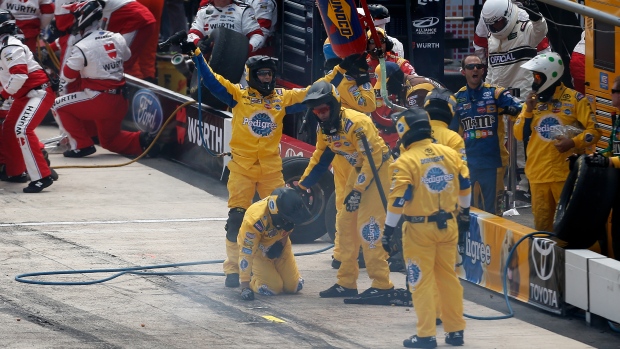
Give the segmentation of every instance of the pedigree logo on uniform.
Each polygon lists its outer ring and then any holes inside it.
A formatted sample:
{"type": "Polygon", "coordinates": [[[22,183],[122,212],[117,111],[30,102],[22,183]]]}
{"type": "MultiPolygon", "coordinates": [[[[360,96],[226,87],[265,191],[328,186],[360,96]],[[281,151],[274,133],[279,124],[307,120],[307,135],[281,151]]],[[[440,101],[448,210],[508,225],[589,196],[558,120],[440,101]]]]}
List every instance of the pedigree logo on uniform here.
{"type": "Polygon", "coordinates": [[[454,175],[447,172],[442,166],[435,165],[428,168],[421,180],[426,186],[428,190],[434,193],[439,193],[446,189],[449,183],[454,180],[454,175]]]}
{"type": "Polygon", "coordinates": [[[158,132],[162,125],[163,121],[163,113],[161,104],[157,96],[151,91],[147,89],[141,89],[134,94],[132,102],[132,114],[134,122],[141,131],[147,132],[152,134],[158,132]]]}
{"type": "Polygon", "coordinates": [[[548,116],[542,118],[537,126],[534,127],[535,131],[539,134],[542,139],[546,141],[552,141],[553,139],[552,135],[558,132],[553,132],[555,128],[561,127],[560,121],[553,115],[549,114],[548,116]]]}
{"type": "Polygon", "coordinates": [[[375,218],[371,216],[368,223],[364,224],[361,230],[362,236],[365,241],[369,242],[369,248],[373,249],[376,247],[375,243],[379,240],[380,231],[380,227],[375,218]]]}
{"type": "Polygon", "coordinates": [[[277,128],[277,124],[273,121],[269,115],[265,113],[258,113],[248,118],[243,118],[243,125],[247,125],[253,134],[258,137],[266,137],[271,135],[273,131],[277,128]]]}

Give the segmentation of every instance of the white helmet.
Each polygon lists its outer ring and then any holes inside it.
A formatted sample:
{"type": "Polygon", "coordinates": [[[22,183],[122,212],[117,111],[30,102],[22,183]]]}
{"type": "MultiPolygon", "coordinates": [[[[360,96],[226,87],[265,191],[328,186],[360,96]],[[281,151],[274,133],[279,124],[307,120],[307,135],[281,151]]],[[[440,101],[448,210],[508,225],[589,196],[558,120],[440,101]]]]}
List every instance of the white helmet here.
{"type": "Polygon", "coordinates": [[[518,7],[510,0],[487,0],[484,4],[481,12],[481,16],[489,32],[495,37],[499,39],[503,39],[507,38],[514,28],[518,20],[518,7]]]}
{"type": "Polygon", "coordinates": [[[533,72],[537,72],[542,74],[542,84],[538,84],[535,82],[532,87],[539,94],[547,89],[561,79],[564,71],[564,63],[559,54],[555,52],[551,52],[538,55],[520,66],[533,72]]]}

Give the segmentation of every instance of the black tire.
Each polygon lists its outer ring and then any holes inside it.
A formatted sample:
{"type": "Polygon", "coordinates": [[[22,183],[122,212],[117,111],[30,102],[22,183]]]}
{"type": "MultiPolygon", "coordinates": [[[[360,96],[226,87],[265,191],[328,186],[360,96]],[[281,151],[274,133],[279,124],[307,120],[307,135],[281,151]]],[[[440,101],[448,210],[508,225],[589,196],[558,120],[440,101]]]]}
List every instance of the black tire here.
{"type": "Polygon", "coordinates": [[[617,187],[617,169],[589,167],[585,162],[585,156],[581,156],[576,162],[566,181],[555,213],[554,224],[554,232],[559,239],[567,243],[566,249],[583,249],[591,247],[595,242],[605,237],[605,225],[608,219],[613,202],[617,187]]]}
{"type": "MultiPolygon", "coordinates": [[[[248,55],[248,41],[247,37],[240,33],[223,27],[220,27],[213,30],[209,37],[213,39],[213,49],[210,55],[209,64],[212,70],[233,83],[238,83],[242,77],[245,65],[248,55]]],[[[202,98],[201,102],[210,106],[216,109],[227,109],[226,105],[210,93],[203,85],[201,88],[202,98]]],[[[198,101],[198,73],[195,69],[190,84],[191,97],[198,101]]]]}
{"type": "MultiPolygon", "coordinates": [[[[322,236],[326,233],[325,224],[325,211],[329,198],[334,191],[334,184],[332,172],[326,172],[315,185],[309,188],[310,192],[308,206],[312,216],[307,222],[296,226],[290,237],[293,243],[308,243],[313,241],[322,236]]],[[[309,159],[302,157],[291,157],[283,159],[283,174],[285,183],[292,187],[296,184],[303,174],[309,163],[309,159]]]]}
{"type": "Polygon", "coordinates": [[[336,242],[335,241],[336,225],[336,216],[337,212],[335,199],[336,199],[335,191],[329,198],[327,204],[325,214],[325,228],[328,235],[332,243],[336,242]]]}

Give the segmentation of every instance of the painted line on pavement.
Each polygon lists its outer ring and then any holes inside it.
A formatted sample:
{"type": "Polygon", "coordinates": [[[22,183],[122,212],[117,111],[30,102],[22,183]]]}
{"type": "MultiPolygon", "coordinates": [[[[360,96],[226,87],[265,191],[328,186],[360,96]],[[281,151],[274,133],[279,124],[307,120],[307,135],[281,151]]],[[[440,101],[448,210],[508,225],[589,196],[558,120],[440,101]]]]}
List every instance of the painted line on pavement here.
{"type": "Polygon", "coordinates": [[[183,218],[179,219],[154,219],[132,220],[125,220],[103,221],[69,221],[47,222],[32,222],[10,223],[1,223],[0,227],[23,226],[36,226],[59,225],[83,225],[106,224],[117,224],[140,223],[157,223],[180,222],[192,222],[215,221],[226,221],[228,218],[183,218]]]}

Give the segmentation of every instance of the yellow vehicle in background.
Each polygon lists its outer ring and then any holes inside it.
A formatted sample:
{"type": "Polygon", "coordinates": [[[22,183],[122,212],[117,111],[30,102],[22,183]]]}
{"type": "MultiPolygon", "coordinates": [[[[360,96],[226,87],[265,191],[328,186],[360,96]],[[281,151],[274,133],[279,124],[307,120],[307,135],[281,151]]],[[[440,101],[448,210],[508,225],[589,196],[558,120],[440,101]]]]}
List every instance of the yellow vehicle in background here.
{"type": "MultiPolygon", "coordinates": [[[[612,114],[616,111],[611,102],[611,90],[615,77],[620,75],[620,55],[616,54],[620,46],[620,27],[599,21],[589,17],[585,17],[585,92],[595,110],[597,121],[601,130],[602,136],[598,144],[598,148],[603,149],[607,147],[612,127],[612,114]]],[[[620,0],[586,0],[585,5],[592,8],[620,18],[620,0]]]]}

